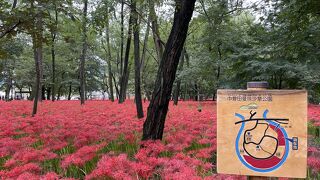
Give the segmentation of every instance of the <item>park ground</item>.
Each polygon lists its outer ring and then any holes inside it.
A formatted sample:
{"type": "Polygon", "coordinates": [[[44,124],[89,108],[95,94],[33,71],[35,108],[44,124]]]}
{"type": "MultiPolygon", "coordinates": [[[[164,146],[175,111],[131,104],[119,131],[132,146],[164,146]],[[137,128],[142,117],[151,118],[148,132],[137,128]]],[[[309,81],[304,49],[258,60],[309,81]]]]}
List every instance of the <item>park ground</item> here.
{"type": "MultiPolygon", "coordinates": [[[[0,179],[228,179],[247,179],[242,176],[216,175],[216,154],[216,103],[211,101],[201,102],[179,102],[178,106],[170,105],[165,128],[164,141],[148,142],[143,143],[144,148],[140,148],[142,144],[140,140],[144,119],[137,119],[134,102],[130,101],[120,104],[107,101],[88,101],[81,107],[79,101],[60,101],[56,102],[44,101],[39,105],[39,112],[36,117],[31,118],[32,101],[12,101],[10,102],[0,102],[0,179]]],[[[308,150],[308,179],[314,179],[320,178],[320,139],[317,134],[320,127],[320,106],[308,105],[308,123],[310,140],[308,150]]],[[[144,113],[148,104],[144,103],[144,113]]]]}

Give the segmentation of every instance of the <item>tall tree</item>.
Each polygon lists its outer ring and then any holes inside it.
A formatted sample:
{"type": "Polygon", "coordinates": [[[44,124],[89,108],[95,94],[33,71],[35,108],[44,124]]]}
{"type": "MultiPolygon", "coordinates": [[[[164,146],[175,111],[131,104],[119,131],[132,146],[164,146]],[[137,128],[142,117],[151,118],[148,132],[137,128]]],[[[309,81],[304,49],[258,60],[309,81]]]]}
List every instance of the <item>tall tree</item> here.
{"type": "Polygon", "coordinates": [[[151,139],[155,140],[158,139],[162,139],[166,116],[168,111],[168,107],[172,90],[173,83],[175,79],[177,68],[185,40],[186,39],[189,25],[193,12],[196,0],[176,0],[174,20],[170,35],[166,44],[165,50],[159,67],[152,98],[149,105],[146,120],[143,126],[143,134],[142,139],[145,140],[151,139]]]}
{"type": "Polygon", "coordinates": [[[130,7],[130,14],[128,26],[128,32],[126,48],[124,62],[123,70],[121,75],[120,86],[119,103],[123,103],[124,102],[126,98],[126,94],[128,82],[129,76],[129,56],[131,44],[132,32],[132,28],[133,14],[132,7],[130,7]]]}
{"type": "Polygon", "coordinates": [[[52,65],[52,83],[51,87],[52,93],[52,101],[55,101],[55,69],[55,51],[55,42],[57,34],[58,24],[58,12],[56,4],[54,4],[55,17],[54,20],[54,25],[51,29],[51,49],[52,65]]]}
{"type": "MultiPolygon", "coordinates": [[[[121,76],[123,72],[123,53],[124,47],[123,49],[124,45],[124,0],[121,0],[121,35],[120,39],[121,37],[120,48],[120,79],[121,77],[121,76]]],[[[121,82],[121,79],[120,80],[121,82]]]]}
{"type": "Polygon", "coordinates": [[[108,68],[108,76],[109,90],[110,88],[109,95],[110,96],[109,98],[113,103],[114,101],[114,97],[113,86],[113,82],[112,78],[113,76],[111,64],[112,56],[111,56],[110,39],[110,35],[109,18],[109,8],[107,3],[106,21],[106,34],[108,54],[108,62],[107,60],[108,68]]]}
{"type": "Polygon", "coordinates": [[[133,21],[133,25],[134,41],[134,54],[135,74],[135,100],[137,112],[137,116],[138,118],[142,118],[144,117],[142,104],[141,89],[141,80],[140,75],[141,71],[140,70],[141,66],[140,61],[140,42],[139,35],[140,31],[138,21],[138,16],[136,0],[132,0],[133,21]]]}
{"type": "MultiPolygon", "coordinates": [[[[174,94],[172,95],[174,95],[173,99],[174,101],[174,105],[178,105],[178,101],[180,93],[181,85],[181,79],[178,79],[177,82],[174,94]]],[[[185,49],[183,49],[182,53],[181,53],[179,69],[177,69],[181,72],[183,70],[185,54],[185,49]]]]}
{"type": "Polygon", "coordinates": [[[158,61],[161,61],[163,54],[163,47],[162,42],[160,37],[159,26],[157,20],[157,16],[155,10],[155,5],[154,0],[149,0],[149,11],[151,20],[151,24],[152,28],[153,36],[155,47],[157,53],[158,61]]]}
{"type": "MultiPolygon", "coordinates": [[[[35,89],[34,97],[34,101],[32,115],[33,116],[37,113],[38,101],[42,101],[42,90],[41,92],[42,84],[43,71],[42,60],[43,56],[42,52],[43,30],[43,17],[42,10],[39,9],[41,8],[34,8],[36,9],[35,22],[35,28],[33,29],[32,36],[33,44],[34,56],[36,71],[36,82],[34,87],[35,89]]],[[[33,6],[33,3],[30,5],[33,6]]]]}
{"type": "Polygon", "coordinates": [[[82,52],[80,60],[80,66],[79,70],[80,80],[80,96],[81,104],[84,104],[85,102],[85,81],[85,63],[87,47],[87,12],[88,0],[84,0],[83,14],[82,31],[82,52]]]}
{"type": "Polygon", "coordinates": [[[140,66],[140,70],[142,74],[145,66],[146,54],[148,43],[150,28],[150,14],[149,12],[148,20],[146,26],[144,41],[143,46],[142,52],[140,66]]]}
{"type": "Polygon", "coordinates": [[[7,58],[4,63],[4,68],[2,72],[4,76],[5,92],[5,101],[9,101],[10,97],[9,95],[12,87],[13,87],[13,73],[15,65],[15,59],[11,60],[7,60],[7,58]]]}

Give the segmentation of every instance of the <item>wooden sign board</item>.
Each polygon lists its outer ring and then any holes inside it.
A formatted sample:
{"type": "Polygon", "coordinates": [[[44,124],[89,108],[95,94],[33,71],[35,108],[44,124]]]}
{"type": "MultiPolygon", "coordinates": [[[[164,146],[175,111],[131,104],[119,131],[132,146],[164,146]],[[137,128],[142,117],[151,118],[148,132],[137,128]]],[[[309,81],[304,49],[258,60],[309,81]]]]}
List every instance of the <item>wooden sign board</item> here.
{"type": "Polygon", "coordinates": [[[307,168],[307,92],[303,90],[218,90],[217,109],[217,173],[257,176],[306,178],[307,168]]]}

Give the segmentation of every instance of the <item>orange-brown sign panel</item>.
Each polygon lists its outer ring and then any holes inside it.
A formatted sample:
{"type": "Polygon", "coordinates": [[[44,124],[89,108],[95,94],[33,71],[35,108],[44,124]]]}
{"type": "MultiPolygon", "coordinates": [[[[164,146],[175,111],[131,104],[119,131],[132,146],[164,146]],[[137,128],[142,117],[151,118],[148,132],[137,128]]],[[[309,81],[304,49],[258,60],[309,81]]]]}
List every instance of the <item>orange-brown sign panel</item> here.
{"type": "Polygon", "coordinates": [[[218,90],[217,113],[217,166],[218,173],[258,176],[305,178],[307,169],[307,92],[303,90],[218,90]]]}

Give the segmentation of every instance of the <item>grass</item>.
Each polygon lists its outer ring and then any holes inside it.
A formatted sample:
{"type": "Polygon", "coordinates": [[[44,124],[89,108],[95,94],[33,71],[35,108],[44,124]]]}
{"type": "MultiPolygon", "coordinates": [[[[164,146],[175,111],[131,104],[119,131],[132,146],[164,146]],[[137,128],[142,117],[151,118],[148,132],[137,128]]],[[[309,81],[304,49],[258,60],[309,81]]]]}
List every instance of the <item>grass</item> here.
{"type": "MultiPolygon", "coordinates": [[[[311,122],[309,120],[308,125],[308,134],[314,137],[312,139],[312,144],[316,146],[316,147],[320,147],[320,137],[319,135],[320,127],[316,126],[311,122]]],[[[308,168],[307,173],[307,179],[313,180],[314,179],[320,179],[320,173],[315,174],[315,173],[312,172],[312,169],[308,168]]]]}
{"type": "Polygon", "coordinates": [[[137,153],[139,146],[139,144],[137,143],[130,143],[126,140],[125,139],[123,135],[122,135],[116,140],[112,141],[106,146],[101,149],[98,153],[101,154],[109,152],[114,152],[118,154],[122,153],[126,153],[127,154],[129,159],[133,159],[135,154],[137,153]]]}
{"type": "Polygon", "coordinates": [[[1,157],[0,160],[0,170],[4,170],[5,169],[4,166],[5,162],[9,159],[10,159],[10,156],[3,156],[5,157],[1,157]]]}
{"type": "Polygon", "coordinates": [[[13,140],[14,139],[19,139],[25,137],[27,137],[29,135],[20,129],[16,129],[15,132],[18,134],[12,135],[13,140]]]}
{"type": "Polygon", "coordinates": [[[307,178],[305,179],[312,180],[319,180],[320,178],[320,173],[318,173],[316,174],[312,172],[312,169],[308,168],[307,171],[307,178]]]}
{"type": "MultiPolygon", "coordinates": [[[[44,173],[52,171],[62,176],[67,177],[73,178],[82,179],[87,175],[91,173],[96,167],[98,162],[102,155],[111,152],[115,152],[116,154],[125,153],[127,154],[129,158],[133,159],[135,154],[137,153],[139,147],[138,143],[130,143],[125,139],[123,135],[116,140],[112,141],[102,148],[97,152],[95,157],[81,166],[74,165],[70,165],[68,168],[64,169],[59,165],[61,165],[62,157],[65,155],[74,153],[77,149],[71,144],[70,144],[59,150],[55,151],[55,152],[59,157],[42,162],[41,165],[44,173]]],[[[39,147],[42,143],[40,141],[34,144],[33,147],[39,147]]]]}
{"type": "Polygon", "coordinates": [[[39,140],[37,141],[30,146],[33,147],[35,149],[41,149],[44,144],[42,140],[39,140]]]}
{"type": "Polygon", "coordinates": [[[53,158],[55,159],[46,160],[44,161],[40,164],[43,170],[43,172],[48,172],[52,171],[58,173],[56,174],[60,174],[64,171],[63,170],[60,166],[61,159],[59,158],[53,158]]]}
{"type": "Polygon", "coordinates": [[[168,157],[169,158],[173,156],[174,155],[173,152],[168,151],[164,151],[158,154],[160,155],[157,156],[162,157],[168,157]]]}
{"type": "Polygon", "coordinates": [[[315,136],[316,135],[317,127],[313,125],[313,123],[309,121],[308,122],[308,134],[315,136]]]}
{"type": "Polygon", "coordinates": [[[313,125],[313,123],[312,122],[308,122],[308,134],[313,136],[313,140],[312,140],[314,144],[318,147],[320,147],[320,127],[313,125]]]}
{"type": "Polygon", "coordinates": [[[210,147],[212,145],[208,144],[200,144],[195,141],[193,141],[190,146],[184,149],[183,152],[187,152],[201,149],[210,147]]]}
{"type": "Polygon", "coordinates": [[[76,149],[72,144],[68,144],[68,145],[61,149],[54,152],[60,156],[68,154],[71,154],[75,152],[76,150],[76,149]]]}
{"type": "Polygon", "coordinates": [[[25,133],[26,134],[21,134],[13,135],[12,138],[14,139],[18,139],[23,137],[27,137],[29,135],[25,133]]]}
{"type": "MultiPolygon", "coordinates": [[[[43,172],[43,173],[52,171],[58,174],[62,175],[73,174],[69,172],[73,172],[72,169],[66,172],[65,171],[60,165],[61,164],[62,156],[65,155],[74,153],[76,149],[75,148],[71,143],[63,148],[54,152],[55,153],[59,156],[58,157],[53,159],[43,161],[41,164],[41,165],[43,172]]],[[[33,147],[39,147],[43,144],[40,140],[34,144],[33,147]]]]}

